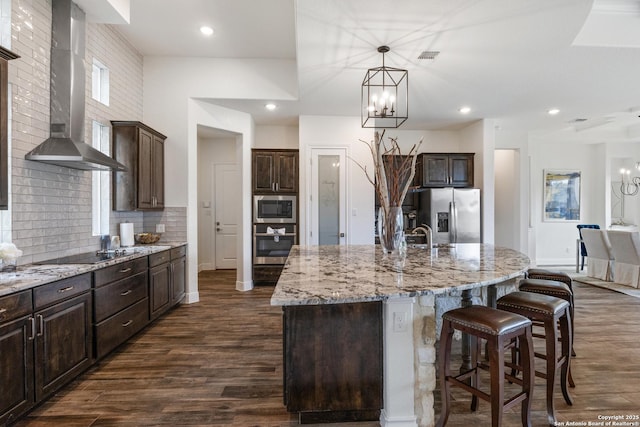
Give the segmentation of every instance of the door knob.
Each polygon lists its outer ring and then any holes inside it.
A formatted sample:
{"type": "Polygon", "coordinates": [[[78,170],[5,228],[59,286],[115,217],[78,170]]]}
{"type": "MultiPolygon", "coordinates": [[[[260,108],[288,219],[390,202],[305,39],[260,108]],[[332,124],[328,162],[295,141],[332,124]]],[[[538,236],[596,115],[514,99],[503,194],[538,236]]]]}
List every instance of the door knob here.
{"type": "Polygon", "coordinates": [[[341,238],[345,237],[345,233],[343,232],[339,234],[341,235],[340,236],[341,238]]]}
{"type": "Polygon", "coordinates": [[[221,229],[222,228],[218,227],[217,226],[216,231],[221,231],[221,229]]]}
{"type": "Polygon", "coordinates": [[[216,225],[219,226],[220,224],[219,220],[218,222],[217,220],[216,225]]]}

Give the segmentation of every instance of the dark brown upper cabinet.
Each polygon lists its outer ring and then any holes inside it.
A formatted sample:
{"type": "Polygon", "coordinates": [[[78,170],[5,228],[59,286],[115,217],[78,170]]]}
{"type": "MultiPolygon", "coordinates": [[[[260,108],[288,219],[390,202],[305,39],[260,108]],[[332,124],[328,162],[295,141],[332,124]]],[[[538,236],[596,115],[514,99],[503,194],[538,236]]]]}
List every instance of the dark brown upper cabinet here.
{"type": "Polygon", "coordinates": [[[252,151],[253,159],[252,163],[253,173],[253,194],[259,194],[284,193],[298,193],[298,150],[263,150],[261,149],[252,151]]]}
{"type": "Polygon", "coordinates": [[[9,154],[8,149],[8,109],[10,108],[8,96],[8,61],[20,57],[16,54],[0,46],[0,210],[8,210],[8,158],[9,154]]]}
{"type": "Polygon", "coordinates": [[[155,130],[139,122],[129,121],[112,121],[112,150],[113,158],[127,167],[128,171],[113,171],[113,210],[118,211],[151,210],[162,210],[164,206],[164,145],[166,137],[155,130]]]}
{"type": "Polygon", "coordinates": [[[421,153],[422,161],[422,187],[473,187],[474,183],[474,153],[421,153]]]}

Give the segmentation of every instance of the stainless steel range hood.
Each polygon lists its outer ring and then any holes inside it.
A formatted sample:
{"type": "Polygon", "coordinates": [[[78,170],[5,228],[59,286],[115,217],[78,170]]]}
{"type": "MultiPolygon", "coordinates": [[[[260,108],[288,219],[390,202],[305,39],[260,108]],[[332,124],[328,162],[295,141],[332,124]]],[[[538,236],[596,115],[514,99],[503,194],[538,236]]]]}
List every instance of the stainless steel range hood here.
{"type": "Polygon", "coordinates": [[[27,159],[82,170],[110,170],[127,171],[126,167],[103,153],[84,142],[85,106],[85,14],[72,0],[52,0],[52,21],[50,109],[51,114],[50,137],[24,156],[27,159]]]}

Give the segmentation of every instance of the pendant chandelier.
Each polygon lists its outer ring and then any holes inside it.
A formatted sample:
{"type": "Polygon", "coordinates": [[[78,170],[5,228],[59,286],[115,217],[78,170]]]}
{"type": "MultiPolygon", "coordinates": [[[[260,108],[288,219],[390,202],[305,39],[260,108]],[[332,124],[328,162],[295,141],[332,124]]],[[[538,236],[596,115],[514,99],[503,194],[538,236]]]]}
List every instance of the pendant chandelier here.
{"type": "Polygon", "coordinates": [[[391,50],[388,46],[381,46],[376,49],[382,54],[382,67],[368,69],[361,87],[361,122],[363,128],[397,128],[408,119],[408,70],[401,69],[385,66],[385,54],[391,50]]]}
{"type": "MultiPolygon", "coordinates": [[[[622,195],[631,196],[637,195],[639,191],[640,187],[640,177],[630,177],[631,170],[622,168],[620,171],[621,175],[621,181],[620,190],[622,195]]],[[[637,162],[635,167],[640,171],[640,162],[637,162]]]]}

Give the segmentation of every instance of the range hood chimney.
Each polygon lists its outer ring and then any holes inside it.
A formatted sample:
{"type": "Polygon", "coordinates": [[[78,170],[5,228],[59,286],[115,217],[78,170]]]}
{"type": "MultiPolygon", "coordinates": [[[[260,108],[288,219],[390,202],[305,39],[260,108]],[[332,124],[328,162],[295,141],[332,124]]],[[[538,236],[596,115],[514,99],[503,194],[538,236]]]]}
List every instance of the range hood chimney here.
{"type": "Polygon", "coordinates": [[[103,153],[84,142],[85,116],[85,14],[72,0],[52,0],[52,28],[50,86],[50,137],[24,156],[27,159],[82,170],[108,170],[127,171],[126,167],[103,153]]]}

